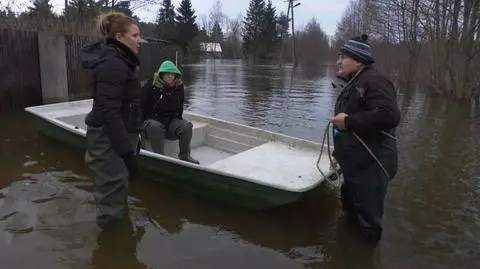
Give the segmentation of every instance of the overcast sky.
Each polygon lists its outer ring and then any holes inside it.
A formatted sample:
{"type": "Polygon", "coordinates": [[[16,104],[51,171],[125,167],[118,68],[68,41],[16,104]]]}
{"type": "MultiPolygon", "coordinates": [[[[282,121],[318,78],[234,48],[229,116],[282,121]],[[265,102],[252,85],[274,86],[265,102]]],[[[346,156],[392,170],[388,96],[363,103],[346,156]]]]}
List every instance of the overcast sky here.
{"type": "MultiPolygon", "coordinates": [[[[349,1],[350,0],[299,0],[300,6],[295,8],[295,25],[299,27],[306,24],[310,20],[315,17],[323,29],[327,34],[332,35],[335,31],[337,22],[340,18],[349,1]]],[[[237,17],[240,13],[245,16],[250,0],[221,0],[222,8],[224,14],[231,18],[237,17]]],[[[154,21],[158,12],[159,5],[151,5],[134,11],[135,14],[143,20],[150,21],[154,21]]],[[[207,15],[214,4],[215,0],[191,0],[198,18],[203,14],[207,15]]],[[[30,0],[0,0],[3,5],[7,3],[13,3],[16,8],[25,9],[29,4],[30,0]]],[[[285,0],[271,0],[276,8],[278,14],[282,11],[286,12],[288,6],[285,0]]],[[[62,13],[64,6],[64,0],[50,0],[56,13],[62,13]]],[[[182,0],[172,0],[176,8],[182,0]]]]}

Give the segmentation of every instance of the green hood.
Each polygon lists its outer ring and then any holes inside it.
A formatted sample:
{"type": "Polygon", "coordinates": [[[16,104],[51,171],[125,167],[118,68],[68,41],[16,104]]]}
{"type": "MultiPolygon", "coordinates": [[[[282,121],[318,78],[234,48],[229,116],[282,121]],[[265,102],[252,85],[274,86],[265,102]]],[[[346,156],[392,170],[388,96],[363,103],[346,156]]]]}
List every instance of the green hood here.
{"type": "Polygon", "coordinates": [[[182,76],[182,73],[172,61],[167,60],[162,63],[157,72],[158,74],[165,73],[172,73],[177,75],[178,76],[182,76]]]}

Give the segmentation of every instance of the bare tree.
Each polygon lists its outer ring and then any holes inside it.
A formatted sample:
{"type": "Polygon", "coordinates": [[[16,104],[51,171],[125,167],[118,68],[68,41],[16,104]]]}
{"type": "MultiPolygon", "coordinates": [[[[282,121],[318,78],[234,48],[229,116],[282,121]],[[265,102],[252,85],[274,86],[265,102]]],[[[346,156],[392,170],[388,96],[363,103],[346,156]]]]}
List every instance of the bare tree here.
{"type": "Polygon", "coordinates": [[[326,61],[329,56],[330,52],[329,47],[329,42],[327,34],[323,31],[319,23],[318,23],[314,17],[306,26],[304,29],[300,30],[298,34],[299,62],[302,67],[308,72],[321,69],[318,67],[326,61]],[[316,57],[312,57],[313,54],[316,57]]]}
{"type": "MultiPolygon", "coordinates": [[[[131,0],[127,6],[119,0],[72,0],[68,1],[69,4],[62,14],[55,14],[52,13],[38,12],[38,3],[47,3],[49,1],[19,1],[9,0],[3,2],[3,8],[13,12],[6,12],[9,14],[8,19],[2,17],[2,26],[11,28],[48,31],[71,34],[79,34],[92,35],[96,34],[94,17],[101,11],[109,10],[113,7],[121,11],[126,10],[130,12],[144,7],[149,5],[153,5],[159,2],[159,0],[131,0]],[[77,7],[77,10],[72,10],[72,8],[77,7]]],[[[45,4],[42,6],[48,6],[45,4]]]]}
{"type": "Polygon", "coordinates": [[[242,41],[241,32],[242,28],[243,18],[242,14],[239,14],[236,18],[232,19],[227,19],[226,28],[225,30],[226,34],[224,42],[224,55],[229,58],[240,59],[242,56],[242,41]]]}
{"type": "Polygon", "coordinates": [[[458,99],[478,98],[480,91],[480,0],[357,0],[350,3],[338,25],[335,37],[335,43],[337,47],[344,43],[348,38],[366,31],[372,38],[372,46],[379,62],[389,73],[394,74],[405,87],[410,89],[415,83],[443,95],[452,96],[458,99]]]}
{"type": "Polygon", "coordinates": [[[203,14],[199,16],[201,27],[201,28],[205,30],[208,35],[210,33],[211,25],[210,27],[210,22],[206,15],[204,14],[203,14]]]}
{"type": "MultiPolygon", "coordinates": [[[[221,0],[216,0],[210,12],[209,17],[209,27],[211,27],[207,29],[208,33],[211,34],[216,23],[217,24],[219,25],[221,29],[225,29],[225,25],[227,21],[227,17],[225,15],[222,10],[222,5],[220,1],[221,0]]],[[[220,42],[218,41],[220,40],[215,40],[216,43],[220,42]]]]}

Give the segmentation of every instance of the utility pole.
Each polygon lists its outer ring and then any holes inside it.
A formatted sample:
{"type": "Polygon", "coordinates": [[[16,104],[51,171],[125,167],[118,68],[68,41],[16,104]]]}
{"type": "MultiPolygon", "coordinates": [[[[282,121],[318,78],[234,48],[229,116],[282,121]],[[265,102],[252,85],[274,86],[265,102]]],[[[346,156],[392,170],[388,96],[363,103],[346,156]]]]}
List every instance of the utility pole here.
{"type": "Polygon", "coordinates": [[[68,7],[68,0],[66,0],[64,1],[65,5],[65,9],[64,12],[66,12],[68,7]]]}
{"type": "MultiPolygon", "coordinates": [[[[281,67],[283,63],[284,48],[285,44],[285,38],[284,34],[285,32],[283,30],[285,29],[282,29],[282,36],[281,35],[282,40],[280,56],[280,61],[279,63],[281,67]]],[[[288,8],[286,20],[287,20],[287,28],[289,23],[289,18],[291,5],[291,1],[289,0],[288,1],[288,8]]]]}
{"type": "Polygon", "coordinates": [[[297,60],[296,49],[295,31],[294,20],[294,8],[300,5],[300,3],[293,4],[299,0],[289,0],[289,3],[291,7],[292,21],[292,34],[293,52],[294,68],[296,68],[298,64],[297,60]]]}

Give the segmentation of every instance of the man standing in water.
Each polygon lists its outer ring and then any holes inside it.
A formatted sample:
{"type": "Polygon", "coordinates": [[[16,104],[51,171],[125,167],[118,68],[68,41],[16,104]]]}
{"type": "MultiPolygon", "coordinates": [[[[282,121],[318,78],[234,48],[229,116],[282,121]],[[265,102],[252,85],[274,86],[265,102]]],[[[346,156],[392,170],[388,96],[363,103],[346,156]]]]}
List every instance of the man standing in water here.
{"type": "Polygon", "coordinates": [[[331,120],[334,126],[334,156],[341,168],[344,176],[344,182],[341,188],[341,198],[343,208],[349,220],[353,221],[360,229],[367,241],[376,244],[381,238],[382,231],[381,222],[388,183],[395,176],[397,169],[397,149],[395,135],[395,129],[400,121],[400,112],[396,100],[396,91],[391,81],[373,67],[374,60],[370,46],[367,41],[368,35],[362,35],[353,38],[341,47],[337,62],[338,68],[338,75],[347,83],[337,99],[335,106],[335,115],[331,120]]]}

